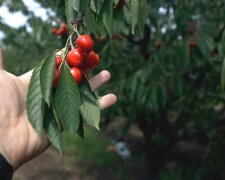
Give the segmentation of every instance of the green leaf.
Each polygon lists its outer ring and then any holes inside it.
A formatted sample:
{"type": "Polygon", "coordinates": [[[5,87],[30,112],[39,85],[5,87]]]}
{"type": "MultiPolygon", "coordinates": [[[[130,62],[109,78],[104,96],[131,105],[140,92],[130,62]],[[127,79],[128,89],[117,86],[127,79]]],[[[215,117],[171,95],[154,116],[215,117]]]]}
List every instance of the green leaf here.
{"type": "Polygon", "coordinates": [[[111,36],[112,32],[113,20],[113,1],[111,0],[107,0],[106,2],[105,0],[104,6],[102,8],[104,9],[103,16],[103,22],[106,29],[109,35],[111,36]]]}
{"type": "Polygon", "coordinates": [[[174,93],[178,96],[182,95],[183,91],[183,87],[181,77],[180,79],[179,75],[175,74],[172,80],[174,93]]]}
{"type": "Polygon", "coordinates": [[[53,82],[55,74],[55,53],[47,58],[42,66],[40,73],[40,79],[42,95],[46,103],[50,106],[50,102],[52,89],[53,82]]]}
{"type": "Polygon", "coordinates": [[[96,35],[100,35],[100,33],[99,33],[96,21],[94,17],[94,13],[92,12],[90,8],[88,8],[86,12],[86,14],[84,18],[84,21],[85,25],[88,29],[89,30],[95,34],[96,35]]]}
{"type": "Polygon", "coordinates": [[[27,100],[26,102],[28,118],[33,127],[39,135],[41,135],[43,127],[43,122],[45,105],[44,101],[42,97],[40,82],[40,72],[44,61],[43,61],[37,65],[34,70],[31,78],[29,87],[28,92],[27,100]]]}
{"type": "Polygon", "coordinates": [[[96,7],[95,1],[94,0],[90,0],[90,9],[94,12],[96,13],[97,12],[96,7]]]}
{"type": "Polygon", "coordinates": [[[80,109],[81,115],[85,123],[96,128],[98,130],[99,130],[100,116],[100,107],[98,99],[94,92],[92,91],[88,82],[85,78],[82,80],[82,84],[80,86],[81,98],[81,102],[80,109]]]}
{"type": "Polygon", "coordinates": [[[70,134],[75,135],[77,132],[79,125],[79,115],[80,97],[80,93],[77,85],[68,68],[64,62],[61,68],[61,76],[59,82],[57,90],[56,88],[55,100],[56,106],[56,110],[61,121],[63,126],[64,130],[68,131],[70,134]]]}
{"type": "Polygon", "coordinates": [[[62,150],[61,139],[61,130],[57,123],[56,119],[54,115],[53,110],[52,108],[49,108],[46,113],[44,120],[44,128],[47,136],[52,144],[53,145],[57,148],[61,155],[62,150]]]}
{"type": "Polygon", "coordinates": [[[102,34],[106,34],[107,33],[105,27],[103,20],[103,11],[101,11],[96,18],[96,25],[98,29],[98,31],[102,36],[102,34]]]}
{"type": "Polygon", "coordinates": [[[134,33],[134,31],[135,27],[138,22],[139,12],[139,0],[130,0],[130,6],[131,20],[132,29],[132,33],[134,33]]]}
{"type": "Polygon", "coordinates": [[[51,97],[51,105],[53,112],[55,118],[58,125],[58,128],[59,126],[62,131],[61,124],[61,123],[59,119],[58,115],[56,111],[55,99],[55,95],[54,90],[51,97]]]}
{"type": "Polygon", "coordinates": [[[222,67],[221,76],[221,82],[222,90],[224,90],[225,86],[225,58],[224,58],[222,67]]]}
{"type": "Polygon", "coordinates": [[[98,14],[99,14],[100,11],[104,3],[104,0],[91,0],[90,5],[91,9],[98,14]],[[95,10],[96,8],[96,12],[95,10]]]}
{"type": "Polygon", "coordinates": [[[76,12],[79,12],[80,10],[80,1],[82,0],[69,0],[71,1],[71,5],[76,12]]]}
{"type": "Polygon", "coordinates": [[[77,18],[78,13],[75,12],[72,6],[72,0],[65,0],[65,11],[67,22],[68,25],[69,23],[69,27],[72,31],[73,28],[71,24],[71,20],[72,21],[77,18]]]}
{"type": "Polygon", "coordinates": [[[144,32],[144,28],[146,16],[146,7],[148,6],[146,0],[142,0],[140,1],[139,10],[139,15],[138,19],[139,17],[138,23],[138,27],[142,36],[143,36],[144,32]]]}
{"type": "Polygon", "coordinates": [[[82,16],[85,16],[86,12],[87,7],[88,9],[88,3],[90,2],[87,2],[91,0],[82,0],[82,3],[80,3],[80,12],[82,16]]]}

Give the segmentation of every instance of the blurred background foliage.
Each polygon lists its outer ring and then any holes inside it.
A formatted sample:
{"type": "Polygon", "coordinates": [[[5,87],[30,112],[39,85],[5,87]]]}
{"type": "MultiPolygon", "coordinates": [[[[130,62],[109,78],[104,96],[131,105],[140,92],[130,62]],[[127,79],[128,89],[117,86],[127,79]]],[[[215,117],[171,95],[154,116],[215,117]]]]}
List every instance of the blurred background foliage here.
{"type": "MultiPolygon", "coordinates": [[[[220,82],[220,77],[225,50],[225,38],[224,34],[225,24],[225,6],[223,0],[197,0],[193,1],[179,0],[145,0],[139,1],[138,22],[133,35],[130,23],[131,19],[129,12],[132,0],[127,0],[121,8],[115,9],[120,1],[109,1],[114,3],[112,18],[111,36],[107,35],[109,31],[103,24],[103,15],[108,8],[99,12],[93,11],[93,7],[85,1],[90,8],[81,8],[85,23],[85,32],[91,32],[96,44],[96,49],[100,54],[102,60],[98,70],[107,69],[112,73],[112,80],[101,93],[108,91],[116,93],[118,97],[118,103],[112,108],[103,112],[104,121],[102,128],[106,127],[118,116],[125,117],[126,123],[116,131],[119,136],[125,136],[132,124],[138,126],[142,132],[145,143],[145,147],[141,153],[146,155],[146,161],[151,175],[163,180],[187,179],[225,179],[224,169],[225,165],[225,158],[224,154],[225,148],[225,118],[224,109],[225,97],[220,82]],[[91,17],[90,9],[99,25],[94,30],[90,23],[91,17]]],[[[11,12],[20,11],[28,18],[27,25],[15,29],[9,26],[0,18],[0,31],[5,34],[0,43],[4,50],[5,66],[7,70],[18,75],[30,69],[42,58],[51,52],[64,46],[66,36],[54,36],[50,29],[66,21],[64,0],[47,1],[35,0],[43,7],[49,9],[53,12],[45,22],[36,16],[24,4],[22,0],[18,1],[1,1],[0,6],[7,6],[11,12]],[[33,30],[30,32],[28,26],[33,30]]],[[[100,5],[104,4],[104,0],[96,0],[100,5]]]]}

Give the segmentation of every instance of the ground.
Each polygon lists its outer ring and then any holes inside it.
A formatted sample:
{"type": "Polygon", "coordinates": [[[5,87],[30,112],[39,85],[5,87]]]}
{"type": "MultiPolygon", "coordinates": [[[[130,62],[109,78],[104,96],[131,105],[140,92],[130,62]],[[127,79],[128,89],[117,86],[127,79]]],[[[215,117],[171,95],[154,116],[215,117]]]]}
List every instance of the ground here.
{"type": "Polygon", "coordinates": [[[106,151],[111,141],[117,137],[116,133],[118,129],[124,122],[124,118],[119,118],[104,129],[99,134],[95,131],[87,131],[85,140],[77,140],[74,146],[71,141],[66,142],[66,147],[61,157],[57,151],[52,147],[42,154],[33,160],[27,163],[15,172],[13,180],[63,180],[61,179],[70,180],[121,180],[137,180],[150,180],[147,171],[146,173],[145,155],[143,151],[144,145],[142,134],[136,126],[132,127],[125,139],[131,152],[131,158],[125,160],[113,152],[106,151]]]}
{"type": "Polygon", "coordinates": [[[97,179],[101,180],[105,179],[106,176],[108,180],[113,180],[115,179],[111,173],[100,170],[102,169],[91,167],[93,168],[86,166],[88,165],[77,164],[70,162],[70,153],[65,153],[61,158],[59,155],[53,148],[51,148],[45,152],[41,155],[26,164],[15,172],[13,179],[14,180],[53,180],[51,179],[58,180],[63,180],[61,179],[70,180],[93,180],[97,179]]]}

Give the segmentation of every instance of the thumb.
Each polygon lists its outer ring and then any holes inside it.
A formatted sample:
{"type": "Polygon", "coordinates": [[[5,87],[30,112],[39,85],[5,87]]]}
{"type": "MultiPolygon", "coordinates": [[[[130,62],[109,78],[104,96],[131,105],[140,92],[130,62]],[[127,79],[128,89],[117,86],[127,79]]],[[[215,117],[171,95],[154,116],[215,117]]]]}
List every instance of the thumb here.
{"type": "Polygon", "coordinates": [[[0,47],[0,70],[3,70],[3,60],[2,49],[0,47]]]}
{"type": "Polygon", "coordinates": [[[28,86],[33,72],[33,70],[30,70],[30,71],[20,76],[19,77],[26,86],[28,86]]]}

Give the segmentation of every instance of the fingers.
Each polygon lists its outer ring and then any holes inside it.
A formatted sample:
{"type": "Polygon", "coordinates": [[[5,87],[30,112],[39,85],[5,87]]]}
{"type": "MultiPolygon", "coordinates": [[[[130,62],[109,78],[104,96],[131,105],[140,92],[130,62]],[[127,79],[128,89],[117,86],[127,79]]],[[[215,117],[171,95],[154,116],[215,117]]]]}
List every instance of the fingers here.
{"type": "Polygon", "coordinates": [[[89,80],[90,85],[92,90],[96,90],[110,80],[110,76],[111,77],[109,72],[105,70],[104,70],[89,80]]]}
{"type": "MultiPolygon", "coordinates": [[[[109,72],[105,70],[101,72],[100,73],[89,80],[90,85],[92,90],[96,90],[102,86],[110,80],[110,76],[111,77],[109,72]]],[[[100,98],[100,109],[102,110],[107,108],[111,106],[116,103],[117,99],[116,95],[112,94],[108,94],[100,98]]]]}
{"type": "MultiPolygon", "coordinates": [[[[108,71],[104,70],[89,80],[90,85],[92,89],[92,90],[96,90],[102,86],[110,80],[110,73],[108,71]]],[[[100,106],[101,110],[105,109],[111,106],[116,103],[117,99],[117,97],[113,94],[108,94],[100,98],[100,106]]],[[[21,76],[20,75],[20,79],[24,82],[28,87],[30,79],[32,75],[32,70],[26,73],[21,76]]]]}
{"type": "Polygon", "coordinates": [[[101,96],[100,102],[100,106],[101,110],[105,109],[111,106],[116,103],[117,99],[117,97],[113,94],[108,94],[106,95],[102,97],[101,96]]]}
{"type": "MultiPolygon", "coordinates": [[[[110,80],[110,73],[108,71],[104,70],[89,80],[90,85],[92,90],[96,90],[97,89],[103,85],[110,80]]],[[[30,81],[30,79],[32,75],[32,70],[24,74],[19,77],[24,83],[28,85],[30,81]]]]}
{"type": "MultiPolygon", "coordinates": [[[[110,80],[110,76],[111,77],[109,72],[105,70],[104,70],[89,80],[90,85],[92,90],[96,90],[97,89],[106,83],[110,80]]],[[[32,70],[24,74],[19,77],[24,83],[24,84],[29,85],[30,79],[32,75],[32,70]]]]}
{"type": "Polygon", "coordinates": [[[0,47],[0,70],[3,70],[3,60],[2,49],[0,47]]]}

